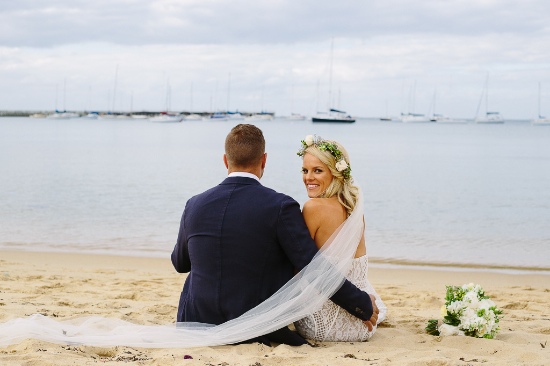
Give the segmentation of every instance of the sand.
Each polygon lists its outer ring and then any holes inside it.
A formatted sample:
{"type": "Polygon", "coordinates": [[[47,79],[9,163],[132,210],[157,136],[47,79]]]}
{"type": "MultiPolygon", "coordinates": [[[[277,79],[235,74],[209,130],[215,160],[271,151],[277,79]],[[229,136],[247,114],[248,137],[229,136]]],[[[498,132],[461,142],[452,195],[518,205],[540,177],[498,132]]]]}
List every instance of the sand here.
{"type": "MultiPolygon", "coordinates": [[[[111,365],[128,363],[138,365],[207,365],[211,366],[250,365],[521,365],[550,365],[550,274],[509,274],[471,270],[449,270],[421,268],[380,268],[373,266],[369,273],[369,278],[389,308],[389,316],[368,343],[318,343],[316,347],[276,345],[272,347],[257,344],[235,345],[181,349],[152,349],[124,347],[100,348],[96,347],[58,345],[30,339],[7,347],[0,347],[0,365],[111,365]],[[445,285],[460,285],[470,282],[479,283],[504,312],[499,334],[492,340],[467,337],[437,337],[426,334],[424,330],[428,319],[438,318],[445,291],[445,285]]],[[[87,315],[96,315],[118,318],[144,324],[169,324],[175,320],[179,295],[185,276],[174,271],[168,258],[164,259],[57,253],[40,253],[0,251],[0,322],[37,313],[63,319],[87,315]]]]}

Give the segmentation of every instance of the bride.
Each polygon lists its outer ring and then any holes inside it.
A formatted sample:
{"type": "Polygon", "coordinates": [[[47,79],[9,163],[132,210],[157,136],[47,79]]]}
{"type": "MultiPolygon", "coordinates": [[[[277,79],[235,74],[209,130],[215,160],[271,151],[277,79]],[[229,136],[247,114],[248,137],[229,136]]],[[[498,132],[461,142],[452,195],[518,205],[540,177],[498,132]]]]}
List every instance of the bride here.
{"type": "MultiPolygon", "coordinates": [[[[315,204],[327,204],[326,208],[337,207],[327,190],[321,198],[311,200],[304,209],[304,214],[311,225],[310,230],[319,246],[322,240],[327,239],[311,262],[278,291],[262,303],[237,318],[218,325],[198,323],[180,323],[165,325],[141,325],[121,320],[98,317],[84,317],[60,321],[37,314],[22,318],[13,319],[0,325],[0,347],[16,343],[28,338],[63,344],[81,344],[93,346],[122,346],[158,348],[209,346],[238,343],[279,329],[295,322],[299,331],[309,338],[328,340],[367,339],[372,333],[365,332],[362,321],[345,321],[345,312],[341,309],[327,311],[328,300],[342,285],[346,277],[360,286],[369,286],[365,276],[366,258],[364,250],[364,235],[363,202],[360,190],[352,187],[348,155],[337,147],[333,147],[308,137],[306,146],[314,145],[321,150],[328,148],[335,158],[335,163],[329,162],[326,166],[334,166],[350,187],[352,198],[342,203],[339,219],[332,221],[322,215],[318,217],[330,227],[315,227],[315,217],[307,212],[315,214],[315,204]],[[318,328],[323,328],[323,332],[317,332],[318,328]]],[[[380,310],[378,323],[385,315],[385,308],[377,296],[376,303],[380,310]]],[[[307,182],[313,196],[316,191],[319,181],[313,180],[307,182]]],[[[309,152],[304,154],[309,162],[309,152]]],[[[305,169],[310,169],[304,164],[305,169]]]]}
{"type": "MultiPolygon", "coordinates": [[[[303,157],[302,175],[309,199],[303,206],[303,215],[311,235],[319,249],[352,213],[356,207],[359,196],[359,188],[353,184],[349,155],[342,145],[336,142],[309,135],[303,142],[298,155],[303,157]]],[[[368,326],[359,319],[335,304],[331,300],[327,300],[320,309],[296,322],[295,327],[304,338],[320,341],[366,341],[374,334],[376,327],[369,331],[368,326]]],[[[367,279],[368,259],[366,252],[364,231],[357,244],[351,268],[347,274],[347,278],[360,289],[374,296],[379,310],[377,325],[385,319],[387,308],[367,279]]],[[[364,226],[363,221],[358,224],[364,226]]]]}

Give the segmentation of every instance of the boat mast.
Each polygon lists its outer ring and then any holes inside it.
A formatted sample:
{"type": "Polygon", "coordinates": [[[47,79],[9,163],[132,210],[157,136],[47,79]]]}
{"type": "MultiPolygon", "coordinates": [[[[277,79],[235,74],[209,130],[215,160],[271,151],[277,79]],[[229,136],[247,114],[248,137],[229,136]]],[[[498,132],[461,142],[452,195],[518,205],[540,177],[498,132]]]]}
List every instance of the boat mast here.
{"type": "Polygon", "coordinates": [[[55,110],[57,113],[58,109],[58,86],[60,85],[56,84],[55,93],[55,110]]]}
{"type": "Polygon", "coordinates": [[[486,114],[490,113],[489,112],[488,106],[489,98],[489,76],[487,73],[486,84],[486,114]]]}
{"type": "Polygon", "coordinates": [[[193,109],[193,82],[191,82],[190,91],[190,111],[188,112],[192,113],[193,109]]]}
{"type": "Polygon", "coordinates": [[[64,82],[63,97],[63,110],[65,113],[66,109],[66,78],[64,78],[64,82]]]}
{"type": "Polygon", "coordinates": [[[331,106],[331,101],[332,83],[332,79],[333,59],[333,39],[331,39],[330,59],[329,68],[329,82],[328,101],[328,110],[330,110],[331,106]]]}
{"type": "Polygon", "coordinates": [[[115,110],[115,105],[116,93],[117,85],[118,69],[119,65],[118,64],[116,65],[114,83],[113,90],[112,107],[111,111],[112,109],[113,113],[115,110]]]}
{"type": "Polygon", "coordinates": [[[230,91],[231,77],[231,73],[229,73],[228,78],[227,95],[227,102],[226,111],[229,111],[230,103],[230,91]]]}
{"type": "Polygon", "coordinates": [[[539,81],[538,86],[538,118],[542,118],[541,113],[541,84],[539,81]]]}

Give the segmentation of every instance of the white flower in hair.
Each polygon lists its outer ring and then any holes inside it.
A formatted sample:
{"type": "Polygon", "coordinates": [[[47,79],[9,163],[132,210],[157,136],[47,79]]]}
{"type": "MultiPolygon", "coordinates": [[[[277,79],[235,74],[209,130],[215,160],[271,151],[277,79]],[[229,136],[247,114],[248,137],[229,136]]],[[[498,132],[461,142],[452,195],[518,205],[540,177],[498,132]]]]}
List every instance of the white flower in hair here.
{"type": "Polygon", "coordinates": [[[306,136],[304,141],[307,146],[310,146],[314,144],[314,136],[312,135],[308,135],[306,136]]]}
{"type": "Polygon", "coordinates": [[[348,165],[344,159],[342,159],[336,163],[335,168],[336,166],[337,171],[341,172],[347,169],[348,165]]]}

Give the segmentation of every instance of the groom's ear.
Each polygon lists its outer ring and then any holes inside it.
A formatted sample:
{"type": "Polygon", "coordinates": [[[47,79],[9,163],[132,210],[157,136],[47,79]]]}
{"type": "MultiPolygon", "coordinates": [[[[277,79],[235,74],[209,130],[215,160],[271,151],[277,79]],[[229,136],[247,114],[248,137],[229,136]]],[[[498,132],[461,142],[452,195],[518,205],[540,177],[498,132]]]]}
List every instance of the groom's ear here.
{"type": "Polygon", "coordinates": [[[225,165],[228,170],[229,168],[227,158],[225,153],[223,156],[223,160],[224,164],[225,165]]]}
{"type": "Polygon", "coordinates": [[[266,164],[267,157],[267,153],[264,153],[262,157],[262,169],[264,169],[266,164]]]}

